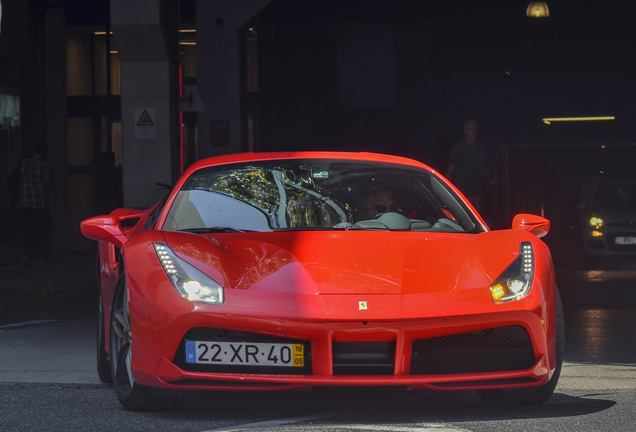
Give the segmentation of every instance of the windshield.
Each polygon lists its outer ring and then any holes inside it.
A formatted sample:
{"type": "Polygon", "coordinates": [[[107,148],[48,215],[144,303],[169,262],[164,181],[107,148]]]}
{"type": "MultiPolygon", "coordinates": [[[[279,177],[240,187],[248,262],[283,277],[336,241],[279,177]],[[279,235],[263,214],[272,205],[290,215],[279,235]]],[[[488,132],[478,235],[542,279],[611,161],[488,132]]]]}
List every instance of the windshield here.
{"type": "Polygon", "coordinates": [[[429,171],[403,165],[361,161],[288,159],[209,167],[194,172],[179,190],[162,229],[168,230],[204,232],[229,231],[267,231],[291,229],[346,229],[462,232],[475,232],[485,230],[467,207],[429,171]]]}
{"type": "Polygon", "coordinates": [[[597,187],[594,194],[594,198],[592,208],[597,209],[631,210],[636,209],[636,184],[629,184],[602,184],[597,187]]]}

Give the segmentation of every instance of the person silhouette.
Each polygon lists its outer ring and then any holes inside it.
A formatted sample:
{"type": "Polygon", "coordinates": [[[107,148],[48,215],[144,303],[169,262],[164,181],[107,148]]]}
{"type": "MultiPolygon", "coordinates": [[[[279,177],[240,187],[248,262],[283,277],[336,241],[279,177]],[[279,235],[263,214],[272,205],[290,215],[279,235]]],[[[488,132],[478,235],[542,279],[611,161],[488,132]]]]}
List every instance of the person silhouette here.
{"type": "Polygon", "coordinates": [[[42,142],[36,145],[34,156],[22,160],[20,172],[20,204],[23,215],[23,239],[25,255],[22,261],[45,263],[50,262],[50,253],[52,238],[52,221],[55,211],[55,197],[50,166],[46,161],[46,143],[42,142]]]}
{"type": "Polygon", "coordinates": [[[451,147],[449,156],[446,176],[466,197],[477,210],[481,209],[483,201],[487,169],[487,149],[477,139],[479,128],[478,122],[474,118],[469,118],[464,123],[463,128],[464,138],[451,147]]]}

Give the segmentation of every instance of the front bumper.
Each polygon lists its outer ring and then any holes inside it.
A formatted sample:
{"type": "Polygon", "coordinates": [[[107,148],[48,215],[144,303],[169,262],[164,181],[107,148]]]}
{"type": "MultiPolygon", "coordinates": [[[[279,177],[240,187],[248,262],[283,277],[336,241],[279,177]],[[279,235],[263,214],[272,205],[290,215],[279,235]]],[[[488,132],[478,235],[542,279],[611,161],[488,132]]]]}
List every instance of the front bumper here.
{"type": "Polygon", "coordinates": [[[554,339],[548,336],[542,309],[492,314],[410,320],[352,321],[294,321],[231,317],[194,312],[182,316],[172,322],[170,332],[163,332],[161,338],[154,332],[134,331],[133,356],[133,372],[138,383],[154,387],[190,390],[279,390],[306,389],[315,386],[400,386],[410,388],[467,389],[507,388],[536,386],[547,382],[555,366],[554,339]],[[252,341],[267,338],[272,342],[293,340],[305,344],[305,367],[282,370],[275,368],[252,369],[241,366],[219,368],[194,366],[186,364],[183,346],[186,339],[224,340],[225,335],[232,340],[252,341]]]}
{"type": "Polygon", "coordinates": [[[585,233],[584,244],[584,248],[587,255],[592,256],[611,256],[636,255],[636,231],[632,230],[599,230],[597,231],[590,231],[585,233]]]}

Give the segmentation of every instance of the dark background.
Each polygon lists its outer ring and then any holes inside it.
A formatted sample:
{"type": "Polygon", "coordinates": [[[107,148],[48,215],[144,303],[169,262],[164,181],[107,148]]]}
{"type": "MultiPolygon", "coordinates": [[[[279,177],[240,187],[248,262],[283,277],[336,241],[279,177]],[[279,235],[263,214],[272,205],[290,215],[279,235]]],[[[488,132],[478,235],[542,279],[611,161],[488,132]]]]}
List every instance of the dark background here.
{"type": "Polygon", "coordinates": [[[260,113],[259,150],[325,149],[387,152],[416,158],[445,173],[449,148],[462,137],[463,120],[472,116],[480,122],[480,141],[488,146],[500,182],[489,187],[484,216],[494,228],[508,227],[514,214],[522,212],[541,214],[553,222],[552,241],[575,248],[570,237],[577,219],[576,206],[582,186],[599,176],[631,176],[636,158],[636,62],[632,61],[635,36],[631,20],[633,5],[620,1],[547,1],[551,15],[546,19],[526,18],[527,1],[510,0],[472,1],[416,0],[331,0],[311,1],[275,0],[249,24],[258,29],[259,93],[254,97],[260,113]],[[616,116],[614,121],[578,122],[544,124],[542,117],[616,116]]]}
{"type": "Polygon", "coordinates": [[[629,2],[549,1],[550,17],[543,19],[525,17],[526,1],[350,0],[295,1],[278,0],[271,3],[254,21],[258,25],[260,98],[262,110],[262,146],[273,149],[290,147],[289,141],[302,142],[308,147],[358,148],[383,150],[394,149],[408,155],[425,157],[434,165],[445,163],[447,148],[461,137],[461,125],[468,116],[480,120],[482,140],[495,145],[631,142],[635,131],[636,62],[631,61],[634,33],[628,21],[632,10],[629,2]],[[362,55],[355,78],[346,80],[352,73],[338,56],[338,50],[350,35],[366,31],[380,35],[366,56],[362,55]],[[366,104],[343,100],[343,84],[362,80],[361,92],[386,94],[389,85],[395,95],[366,104]],[[546,125],[540,120],[546,117],[614,115],[616,120],[609,122],[546,125]],[[374,82],[373,71],[386,72],[388,62],[393,69],[374,82]]]}

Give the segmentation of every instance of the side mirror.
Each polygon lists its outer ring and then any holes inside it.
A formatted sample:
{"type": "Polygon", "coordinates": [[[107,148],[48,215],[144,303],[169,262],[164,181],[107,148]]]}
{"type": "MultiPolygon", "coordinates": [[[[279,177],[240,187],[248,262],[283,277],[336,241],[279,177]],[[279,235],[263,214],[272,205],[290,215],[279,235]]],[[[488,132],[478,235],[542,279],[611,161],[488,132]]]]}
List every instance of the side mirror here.
{"type": "Polygon", "coordinates": [[[80,227],[83,235],[91,239],[99,241],[105,241],[111,243],[117,247],[121,247],[126,242],[128,238],[123,232],[119,218],[112,215],[105,215],[101,216],[96,216],[82,221],[80,227]]]}
{"type": "Polygon", "coordinates": [[[540,238],[546,235],[550,230],[550,221],[547,219],[536,215],[528,214],[518,214],[513,218],[512,229],[519,229],[524,230],[540,238]]]}

